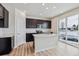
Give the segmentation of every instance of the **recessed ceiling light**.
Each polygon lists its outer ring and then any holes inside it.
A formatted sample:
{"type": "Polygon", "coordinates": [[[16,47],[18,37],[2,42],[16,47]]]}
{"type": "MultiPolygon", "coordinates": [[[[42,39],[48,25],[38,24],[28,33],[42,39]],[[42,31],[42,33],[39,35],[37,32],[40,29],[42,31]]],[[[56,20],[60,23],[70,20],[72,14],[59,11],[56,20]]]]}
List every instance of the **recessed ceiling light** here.
{"type": "Polygon", "coordinates": [[[53,8],[58,8],[54,6],[53,8]]]}
{"type": "Polygon", "coordinates": [[[26,4],[28,3],[23,3],[26,4]]]}
{"type": "Polygon", "coordinates": [[[60,13],[63,13],[63,11],[60,11],[60,13]]]}
{"type": "Polygon", "coordinates": [[[42,15],[42,13],[39,14],[42,15]]]}
{"type": "Polygon", "coordinates": [[[42,6],[46,5],[44,4],[46,3],[42,3],[42,6]]]}
{"type": "Polygon", "coordinates": [[[48,8],[49,7],[45,8],[48,9],[48,8]]]}

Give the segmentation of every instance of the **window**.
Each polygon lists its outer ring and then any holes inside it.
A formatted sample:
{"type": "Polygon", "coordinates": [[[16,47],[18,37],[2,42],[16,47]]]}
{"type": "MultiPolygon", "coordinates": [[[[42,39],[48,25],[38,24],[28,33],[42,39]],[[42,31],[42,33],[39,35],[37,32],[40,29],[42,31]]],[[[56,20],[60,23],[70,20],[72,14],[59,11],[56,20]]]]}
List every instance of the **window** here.
{"type": "Polygon", "coordinates": [[[78,30],[78,26],[79,22],[78,24],[79,20],[79,18],[78,20],[79,15],[72,15],[74,16],[70,16],[66,18],[59,20],[59,24],[57,25],[59,25],[58,29],[59,33],[58,31],[59,35],[57,36],[59,36],[59,40],[63,41],[69,44],[76,46],[76,45],[79,41],[78,40],[78,35],[79,37],[78,32],[79,28],[78,30]]]}
{"type": "Polygon", "coordinates": [[[0,28],[8,28],[8,21],[9,13],[0,3],[0,28]]]}

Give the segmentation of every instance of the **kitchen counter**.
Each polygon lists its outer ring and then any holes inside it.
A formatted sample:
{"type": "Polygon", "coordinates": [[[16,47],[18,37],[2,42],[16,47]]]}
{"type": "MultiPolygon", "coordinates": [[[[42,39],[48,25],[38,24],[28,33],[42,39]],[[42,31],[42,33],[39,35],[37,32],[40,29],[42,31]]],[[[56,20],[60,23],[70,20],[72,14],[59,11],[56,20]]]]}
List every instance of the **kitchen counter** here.
{"type": "Polygon", "coordinates": [[[54,48],[57,46],[57,40],[58,42],[57,38],[57,35],[55,34],[33,34],[35,41],[34,39],[35,43],[35,52],[37,52],[49,49],[54,48]]]}
{"type": "Polygon", "coordinates": [[[44,37],[52,36],[56,36],[56,34],[32,34],[36,37],[43,37],[46,36],[44,37]]]}

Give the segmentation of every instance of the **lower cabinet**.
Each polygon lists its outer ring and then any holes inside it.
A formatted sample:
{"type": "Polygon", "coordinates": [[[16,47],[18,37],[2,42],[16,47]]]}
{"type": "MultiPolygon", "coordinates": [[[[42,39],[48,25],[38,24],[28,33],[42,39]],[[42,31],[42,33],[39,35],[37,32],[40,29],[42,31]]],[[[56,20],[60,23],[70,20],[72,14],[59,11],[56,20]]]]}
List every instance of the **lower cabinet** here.
{"type": "Polygon", "coordinates": [[[0,38],[0,55],[7,54],[11,52],[12,48],[12,43],[11,45],[12,42],[11,37],[7,37],[3,38],[0,38]]]}

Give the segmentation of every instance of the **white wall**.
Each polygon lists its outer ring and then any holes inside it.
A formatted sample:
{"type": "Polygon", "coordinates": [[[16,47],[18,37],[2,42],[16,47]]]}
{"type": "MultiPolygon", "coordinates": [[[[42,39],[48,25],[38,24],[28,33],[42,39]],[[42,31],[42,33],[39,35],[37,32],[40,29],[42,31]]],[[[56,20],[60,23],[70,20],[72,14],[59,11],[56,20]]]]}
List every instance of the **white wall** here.
{"type": "Polygon", "coordinates": [[[24,43],[26,43],[26,29],[25,16],[23,12],[24,11],[18,10],[20,9],[15,9],[15,47],[16,47],[24,43]]]}

